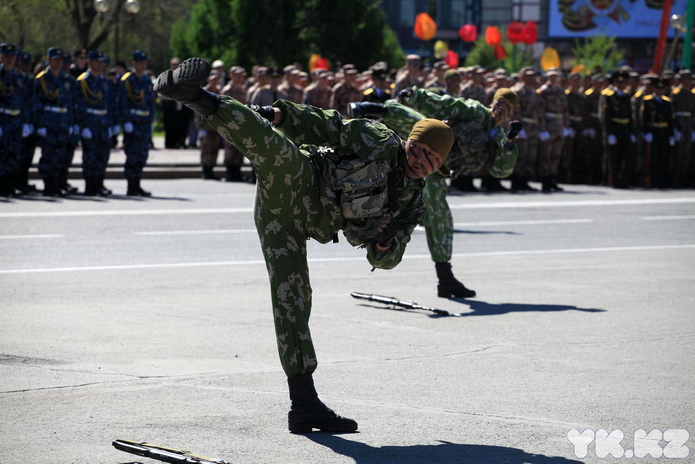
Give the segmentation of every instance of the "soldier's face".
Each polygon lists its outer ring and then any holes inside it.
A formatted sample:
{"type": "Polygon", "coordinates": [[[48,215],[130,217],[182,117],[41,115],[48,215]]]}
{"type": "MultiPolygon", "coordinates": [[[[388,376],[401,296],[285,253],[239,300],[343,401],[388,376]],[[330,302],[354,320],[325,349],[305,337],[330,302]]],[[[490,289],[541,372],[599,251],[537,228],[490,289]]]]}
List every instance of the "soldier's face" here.
{"type": "Polygon", "coordinates": [[[15,66],[16,62],[17,56],[12,54],[7,53],[3,53],[1,56],[1,61],[5,68],[7,69],[11,69],[15,66]]]}
{"type": "Polygon", "coordinates": [[[444,159],[441,155],[433,150],[427,145],[412,139],[408,139],[405,146],[406,154],[406,161],[405,168],[406,176],[410,178],[423,178],[433,173],[443,165],[444,159]]]}
{"type": "Polygon", "coordinates": [[[498,125],[508,119],[513,109],[513,105],[510,101],[505,98],[499,98],[493,102],[491,109],[491,115],[493,119],[496,123],[498,125]]]}

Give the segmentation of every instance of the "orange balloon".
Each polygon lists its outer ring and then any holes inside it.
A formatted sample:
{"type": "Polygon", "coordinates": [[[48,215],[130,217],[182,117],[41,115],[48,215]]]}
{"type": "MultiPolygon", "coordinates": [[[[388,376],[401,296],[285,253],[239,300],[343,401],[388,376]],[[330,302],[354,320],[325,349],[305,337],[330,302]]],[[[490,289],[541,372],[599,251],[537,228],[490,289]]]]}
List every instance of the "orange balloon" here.
{"type": "Polygon", "coordinates": [[[544,71],[546,71],[552,68],[560,68],[561,64],[559,55],[556,49],[549,47],[543,51],[540,61],[541,67],[544,71]]]}
{"type": "Polygon", "coordinates": [[[414,27],[414,31],[417,37],[421,40],[425,41],[434,38],[437,32],[437,28],[436,24],[432,18],[426,13],[419,13],[416,17],[414,27]]]}

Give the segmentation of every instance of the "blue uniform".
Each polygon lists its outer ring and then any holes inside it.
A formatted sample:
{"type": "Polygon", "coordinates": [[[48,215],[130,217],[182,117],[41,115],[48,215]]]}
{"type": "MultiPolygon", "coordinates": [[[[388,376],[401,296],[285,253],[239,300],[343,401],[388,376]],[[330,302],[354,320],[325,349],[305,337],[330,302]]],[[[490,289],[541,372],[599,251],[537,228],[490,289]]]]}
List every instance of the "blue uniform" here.
{"type": "Polygon", "coordinates": [[[49,193],[58,193],[63,186],[63,173],[73,135],[75,122],[74,99],[74,78],[61,71],[56,76],[49,69],[38,74],[34,81],[34,117],[36,130],[42,147],[42,153],[39,163],[39,171],[49,193]]]}
{"type": "Polygon", "coordinates": [[[151,138],[152,125],[155,114],[155,99],[152,80],[146,73],[141,78],[133,73],[126,73],[121,78],[118,95],[120,120],[124,127],[124,150],[126,155],[125,174],[126,179],[140,179],[148,157],[151,138]],[[132,126],[133,131],[127,132],[129,122],[132,126]]]}
{"type": "Polygon", "coordinates": [[[2,193],[13,193],[15,186],[15,177],[18,172],[22,144],[23,128],[26,124],[25,132],[28,128],[31,113],[29,101],[31,97],[30,86],[26,75],[15,69],[8,70],[0,63],[0,180],[2,193]]]}
{"type": "Polygon", "coordinates": [[[96,75],[88,71],[78,77],[77,99],[77,121],[81,131],[81,140],[83,151],[82,160],[82,168],[85,179],[95,177],[102,177],[105,173],[110,154],[110,143],[111,129],[116,123],[116,114],[115,101],[112,97],[112,87],[104,76],[96,75]],[[86,138],[85,135],[92,135],[86,138]]]}

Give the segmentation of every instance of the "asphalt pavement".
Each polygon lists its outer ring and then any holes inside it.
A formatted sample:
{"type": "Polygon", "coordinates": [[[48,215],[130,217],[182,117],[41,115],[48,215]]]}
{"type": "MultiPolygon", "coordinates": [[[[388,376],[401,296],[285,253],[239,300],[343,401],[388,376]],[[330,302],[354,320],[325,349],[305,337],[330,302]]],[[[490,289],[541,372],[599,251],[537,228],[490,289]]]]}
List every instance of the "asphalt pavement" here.
{"type": "MultiPolygon", "coordinates": [[[[113,439],[145,441],[238,463],[461,463],[474,464],[695,463],[695,215],[694,190],[616,190],[596,186],[568,185],[562,194],[449,194],[455,225],[453,270],[479,296],[462,301],[436,297],[436,280],[423,229],[416,229],[403,261],[394,271],[372,271],[361,250],[350,247],[343,238],[338,244],[307,243],[313,290],[312,334],[320,363],[314,378],[321,398],[338,413],[359,421],[359,433],[292,435],[286,429],[288,402],[286,381],[277,357],[267,275],[253,224],[254,185],[185,178],[151,178],[142,184],[153,192],[153,198],[125,197],[125,180],[113,177],[107,185],[115,191],[113,198],[27,196],[0,201],[0,463],[156,463],[115,449],[113,439]],[[461,315],[443,318],[426,311],[400,310],[351,298],[354,291],[398,297],[461,315]]],[[[184,156],[193,164],[197,150],[155,151],[150,158],[184,156]]]]}

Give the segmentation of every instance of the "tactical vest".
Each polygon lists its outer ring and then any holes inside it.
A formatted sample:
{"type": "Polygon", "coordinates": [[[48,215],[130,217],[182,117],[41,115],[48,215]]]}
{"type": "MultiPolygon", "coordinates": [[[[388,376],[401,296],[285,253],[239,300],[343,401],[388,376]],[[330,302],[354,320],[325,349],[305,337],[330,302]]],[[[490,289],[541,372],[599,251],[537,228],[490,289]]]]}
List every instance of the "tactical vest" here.
{"type": "Polygon", "coordinates": [[[490,140],[488,135],[488,131],[484,126],[482,120],[472,120],[468,121],[456,120],[446,120],[445,123],[450,126],[454,133],[455,137],[454,144],[447,160],[452,179],[461,174],[470,174],[481,170],[490,164],[494,156],[494,150],[490,150],[490,140]]]}
{"type": "Polygon", "coordinates": [[[321,151],[328,163],[330,188],[335,192],[338,199],[339,206],[346,221],[342,228],[344,234],[349,243],[354,246],[363,245],[375,239],[378,234],[377,228],[385,214],[390,213],[394,215],[398,214],[398,183],[388,160],[377,160],[373,161],[355,158],[354,154],[337,152],[321,146],[321,151]]]}

